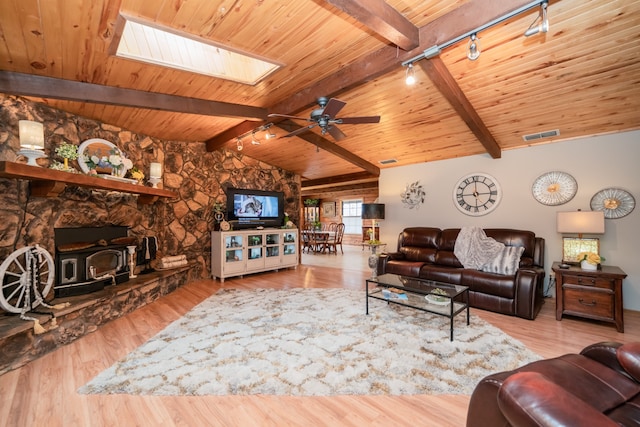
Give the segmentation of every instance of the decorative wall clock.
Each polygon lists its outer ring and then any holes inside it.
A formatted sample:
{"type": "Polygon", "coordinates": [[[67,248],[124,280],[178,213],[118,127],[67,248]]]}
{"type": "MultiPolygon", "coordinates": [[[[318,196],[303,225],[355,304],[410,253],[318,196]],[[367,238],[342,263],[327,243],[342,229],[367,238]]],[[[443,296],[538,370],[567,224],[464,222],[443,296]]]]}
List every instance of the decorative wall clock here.
{"type": "Polygon", "coordinates": [[[540,175],[534,182],[532,186],[532,193],[535,199],[543,205],[552,206],[562,205],[569,201],[576,195],[578,187],[577,183],[573,176],[567,173],[559,171],[552,171],[540,175]]]}
{"type": "Polygon", "coordinates": [[[458,210],[467,215],[476,216],[481,216],[489,213],[497,207],[502,197],[501,187],[496,179],[490,175],[483,173],[472,173],[461,178],[453,190],[453,198],[454,204],[458,210]]]}
{"type": "Polygon", "coordinates": [[[628,192],[618,188],[606,188],[596,193],[592,198],[590,202],[591,209],[595,211],[603,211],[606,219],[615,219],[624,217],[633,211],[635,207],[635,198],[628,192]]]}

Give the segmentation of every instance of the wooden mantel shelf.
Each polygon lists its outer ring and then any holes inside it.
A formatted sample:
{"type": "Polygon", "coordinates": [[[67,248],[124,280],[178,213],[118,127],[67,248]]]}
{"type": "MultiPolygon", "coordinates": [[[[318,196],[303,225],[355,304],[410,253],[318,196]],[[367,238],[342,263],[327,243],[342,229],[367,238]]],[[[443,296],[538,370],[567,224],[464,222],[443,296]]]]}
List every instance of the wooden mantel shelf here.
{"type": "Polygon", "coordinates": [[[158,197],[175,198],[179,195],[169,190],[154,188],[106,179],[89,175],[72,173],[7,161],[0,161],[0,177],[6,178],[30,180],[31,194],[37,197],[56,197],[64,190],[67,185],[125,192],[139,195],[138,204],[149,204],[155,202],[158,197]]]}

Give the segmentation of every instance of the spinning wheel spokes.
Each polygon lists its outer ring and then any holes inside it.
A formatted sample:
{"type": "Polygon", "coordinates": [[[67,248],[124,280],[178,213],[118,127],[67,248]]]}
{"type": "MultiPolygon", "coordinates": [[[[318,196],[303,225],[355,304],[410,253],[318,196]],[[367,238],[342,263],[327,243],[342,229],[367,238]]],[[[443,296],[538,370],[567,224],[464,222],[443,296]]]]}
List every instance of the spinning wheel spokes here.
{"type": "Polygon", "coordinates": [[[23,313],[33,308],[43,302],[42,298],[49,293],[54,279],[54,264],[51,255],[44,249],[36,245],[19,249],[13,252],[0,266],[0,307],[7,311],[14,313],[23,313]]]}

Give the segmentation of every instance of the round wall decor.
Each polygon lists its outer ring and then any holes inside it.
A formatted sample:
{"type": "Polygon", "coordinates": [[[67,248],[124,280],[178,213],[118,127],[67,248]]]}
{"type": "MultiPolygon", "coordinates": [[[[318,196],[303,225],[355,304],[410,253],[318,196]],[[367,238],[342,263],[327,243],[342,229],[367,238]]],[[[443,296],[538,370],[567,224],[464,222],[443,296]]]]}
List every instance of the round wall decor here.
{"type": "Polygon", "coordinates": [[[532,193],[535,199],[542,204],[549,206],[557,206],[568,202],[576,195],[578,187],[577,183],[573,176],[565,172],[557,171],[552,171],[540,175],[534,182],[532,186],[532,193]]]}
{"type": "Polygon", "coordinates": [[[635,207],[635,198],[628,192],[618,188],[606,188],[596,193],[592,198],[590,202],[591,209],[595,211],[603,211],[606,219],[615,219],[624,217],[633,211],[635,207]]]}
{"type": "Polygon", "coordinates": [[[490,175],[483,173],[472,173],[461,178],[454,188],[453,193],[453,198],[454,204],[458,210],[467,215],[476,216],[481,216],[489,213],[497,207],[502,197],[502,192],[499,184],[495,178],[490,175]]]}

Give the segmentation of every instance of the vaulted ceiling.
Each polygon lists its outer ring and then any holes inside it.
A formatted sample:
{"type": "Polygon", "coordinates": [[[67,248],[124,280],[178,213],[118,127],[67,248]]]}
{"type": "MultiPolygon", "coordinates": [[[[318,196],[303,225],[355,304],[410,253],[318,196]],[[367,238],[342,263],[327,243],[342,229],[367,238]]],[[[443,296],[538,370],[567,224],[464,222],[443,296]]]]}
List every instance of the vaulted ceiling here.
{"type": "Polygon", "coordinates": [[[640,3],[626,0],[551,0],[548,5],[549,31],[524,38],[523,34],[541,11],[537,6],[478,33],[482,55],[474,62],[466,58],[467,38],[442,50],[438,56],[415,62],[417,84],[406,87],[404,62],[533,2],[520,0],[160,0],[3,0],[0,4],[0,92],[26,96],[56,108],[164,139],[206,143],[209,151],[224,147],[235,150],[238,136],[243,136],[243,154],[300,174],[305,185],[372,180],[384,168],[485,153],[498,161],[504,150],[574,138],[640,128],[640,3]],[[113,55],[120,15],[126,15],[194,37],[264,57],[282,64],[281,68],[254,86],[121,58],[113,55]],[[340,117],[380,115],[380,124],[339,124],[346,137],[338,141],[314,128],[287,139],[282,136],[310,123],[298,120],[268,118],[270,113],[309,117],[319,96],[334,97],[346,102],[340,117]],[[261,143],[253,146],[247,133],[269,121],[278,138],[266,140],[261,132],[256,134],[261,143]],[[558,129],[561,135],[525,142],[523,135],[558,129]],[[396,163],[379,163],[392,158],[396,163]]]}

